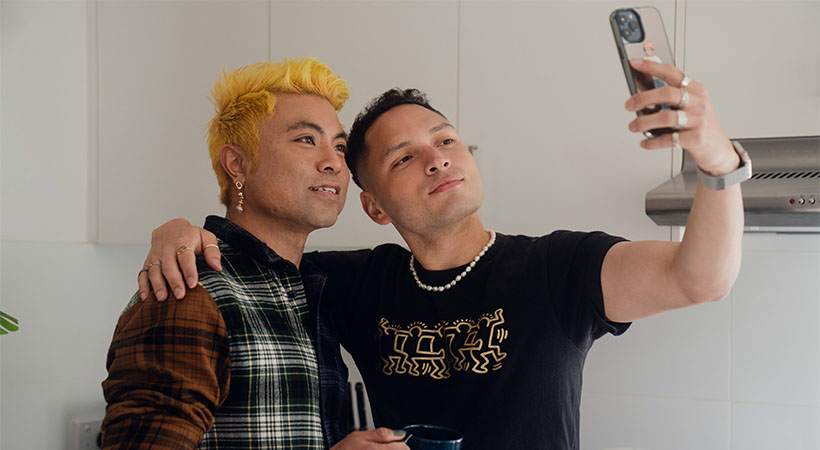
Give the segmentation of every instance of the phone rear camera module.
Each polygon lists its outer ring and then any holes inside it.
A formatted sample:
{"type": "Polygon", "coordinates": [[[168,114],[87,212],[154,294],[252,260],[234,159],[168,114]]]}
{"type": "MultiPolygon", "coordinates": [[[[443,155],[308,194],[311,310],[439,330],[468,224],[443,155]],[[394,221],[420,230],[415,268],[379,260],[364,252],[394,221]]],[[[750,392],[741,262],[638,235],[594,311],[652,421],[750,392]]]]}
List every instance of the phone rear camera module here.
{"type": "Polygon", "coordinates": [[[635,43],[642,42],[644,38],[644,31],[640,20],[640,16],[632,9],[625,9],[617,12],[617,20],[620,33],[624,40],[631,43],[635,43]]]}

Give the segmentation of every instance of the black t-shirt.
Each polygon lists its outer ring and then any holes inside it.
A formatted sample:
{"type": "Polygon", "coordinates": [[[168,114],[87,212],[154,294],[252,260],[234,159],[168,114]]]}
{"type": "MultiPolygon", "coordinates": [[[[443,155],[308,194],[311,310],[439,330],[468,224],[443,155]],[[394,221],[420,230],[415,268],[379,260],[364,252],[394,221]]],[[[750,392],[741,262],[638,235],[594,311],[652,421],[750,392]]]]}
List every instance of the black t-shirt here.
{"type": "MultiPolygon", "coordinates": [[[[316,253],[305,255],[329,276],[322,296],[324,320],[331,321],[340,334],[342,345],[352,354],[366,384],[376,425],[395,428],[417,423],[444,425],[464,433],[463,449],[579,449],[579,412],[584,361],[593,341],[606,333],[622,334],[629,326],[605,320],[600,276],[603,259],[610,247],[623,239],[600,233],[558,231],[539,238],[498,234],[495,245],[485,254],[471,272],[450,290],[432,293],[418,287],[409,270],[409,251],[391,243],[371,250],[316,253]]],[[[465,268],[429,272],[416,263],[419,278],[428,285],[445,285],[465,268]]]]}

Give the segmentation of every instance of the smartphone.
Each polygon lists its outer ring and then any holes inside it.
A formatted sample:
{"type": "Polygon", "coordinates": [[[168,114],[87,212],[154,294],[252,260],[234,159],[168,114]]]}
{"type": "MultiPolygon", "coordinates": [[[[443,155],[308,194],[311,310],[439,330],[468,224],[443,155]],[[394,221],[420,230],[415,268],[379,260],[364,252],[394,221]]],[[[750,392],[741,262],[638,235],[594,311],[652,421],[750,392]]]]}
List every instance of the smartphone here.
{"type": "MultiPolygon", "coordinates": [[[[610,14],[610,22],[628,86],[631,95],[666,85],[662,80],[631,69],[630,59],[642,58],[665,64],[674,64],[674,56],[670,48],[660,12],[654,7],[619,8],[610,14]]],[[[636,113],[640,115],[651,114],[664,109],[677,109],[668,105],[652,105],[636,113]]],[[[672,128],[660,128],[643,132],[646,136],[652,138],[675,130],[672,128]]]]}

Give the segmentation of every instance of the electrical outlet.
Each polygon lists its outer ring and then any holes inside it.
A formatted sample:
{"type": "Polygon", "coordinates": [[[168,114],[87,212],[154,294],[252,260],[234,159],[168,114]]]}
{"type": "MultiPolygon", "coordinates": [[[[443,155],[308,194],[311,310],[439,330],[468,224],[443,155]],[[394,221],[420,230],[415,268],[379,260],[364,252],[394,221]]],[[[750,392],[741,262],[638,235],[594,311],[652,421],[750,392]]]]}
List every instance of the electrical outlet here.
{"type": "Polygon", "coordinates": [[[80,418],[72,421],[73,427],[73,431],[72,450],[97,450],[101,448],[99,441],[102,419],[90,419],[80,418]]]}

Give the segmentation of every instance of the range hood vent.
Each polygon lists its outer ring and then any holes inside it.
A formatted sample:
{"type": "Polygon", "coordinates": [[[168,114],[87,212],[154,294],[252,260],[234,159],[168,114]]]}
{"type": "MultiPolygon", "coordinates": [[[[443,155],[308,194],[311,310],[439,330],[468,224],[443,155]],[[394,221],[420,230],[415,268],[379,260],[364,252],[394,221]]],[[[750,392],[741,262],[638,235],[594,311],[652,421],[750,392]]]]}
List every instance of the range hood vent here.
{"type": "MultiPolygon", "coordinates": [[[[820,136],[738,139],[752,159],[753,177],[742,185],[745,213],[746,231],[775,231],[820,232],[820,136]]],[[[668,181],[648,192],[645,201],[646,213],[656,224],[666,226],[685,226],[697,184],[697,172],[695,162],[685,151],[681,172],[668,181]]]]}
{"type": "Polygon", "coordinates": [[[752,179],[778,179],[801,178],[805,178],[820,179],[820,172],[765,172],[761,173],[753,174],[752,179]]]}

